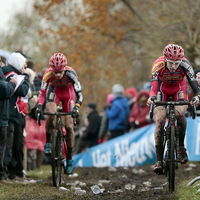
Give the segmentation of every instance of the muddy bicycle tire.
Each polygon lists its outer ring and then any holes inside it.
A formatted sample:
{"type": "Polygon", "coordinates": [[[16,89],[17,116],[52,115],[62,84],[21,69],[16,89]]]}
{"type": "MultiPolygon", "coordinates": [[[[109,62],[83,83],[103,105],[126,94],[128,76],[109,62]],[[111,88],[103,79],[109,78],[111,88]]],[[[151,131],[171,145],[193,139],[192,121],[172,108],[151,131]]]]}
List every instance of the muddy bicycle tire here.
{"type": "Polygon", "coordinates": [[[56,132],[54,132],[54,134],[52,136],[52,149],[51,156],[52,176],[53,186],[55,187],[59,187],[62,183],[63,170],[62,161],[63,157],[62,144],[62,138],[57,136],[56,132]]]}
{"type": "Polygon", "coordinates": [[[170,147],[170,159],[169,163],[167,177],[168,175],[168,187],[169,191],[173,192],[175,188],[174,189],[175,185],[175,139],[174,141],[175,133],[175,126],[173,125],[171,126],[170,147]]]}

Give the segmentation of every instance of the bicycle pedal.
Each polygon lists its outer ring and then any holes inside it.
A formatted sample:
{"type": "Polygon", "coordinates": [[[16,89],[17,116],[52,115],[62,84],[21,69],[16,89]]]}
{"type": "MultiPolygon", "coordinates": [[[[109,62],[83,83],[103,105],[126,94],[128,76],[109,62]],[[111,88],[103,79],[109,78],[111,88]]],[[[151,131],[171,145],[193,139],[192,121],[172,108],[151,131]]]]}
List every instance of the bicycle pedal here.
{"type": "Polygon", "coordinates": [[[50,157],[51,156],[51,152],[44,152],[45,156],[50,157]]]}
{"type": "Polygon", "coordinates": [[[158,175],[163,175],[164,173],[163,174],[163,169],[161,170],[162,169],[155,171],[154,172],[158,175]]]}
{"type": "Polygon", "coordinates": [[[158,172],[155,174],[160,175],[164,175],[163,171],[162,172],[158,172]]]}
{"type": "Polygon", "coordinates": [[[188,163],[186,162],[188,161],[180,161],[181,165],[184,164],[188,163]]]}

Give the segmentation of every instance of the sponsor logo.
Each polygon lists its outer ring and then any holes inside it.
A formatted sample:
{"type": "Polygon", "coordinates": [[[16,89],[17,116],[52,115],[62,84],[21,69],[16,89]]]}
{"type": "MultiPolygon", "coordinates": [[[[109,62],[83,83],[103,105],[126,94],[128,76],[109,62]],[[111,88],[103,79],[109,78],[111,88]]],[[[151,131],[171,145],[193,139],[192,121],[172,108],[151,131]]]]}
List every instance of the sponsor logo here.
{"type": "Polygon", "coordinates": [[[158,72],[160,70],[164,67],[165,67],[165,63],[166,62],[162,61],[157,63],[153,66],[152,71],[153,76],[156,71],[158,72]]]}
{"type": "Polygon", "coordinates": [[[184,98],[184,94],[183,91],[180,91],[179,95],[179,99],[183,99],[184,98]]]}
{"type": "Polygon", "coordinates": [[[44,82],[48,82],[46,81],[48,80],[54,76],[54,75],[53,71],[50,71],[48,72],[44,75],[43,80],[44,82]]]}
{"type": "Polygon", "coordinates": [[[55,93],[51,92],[49,96],[49,100],[54,100],[55,96],[55,93]]]}
{"type": "Polygon", "coordinates": [[[70,103],[70,107],[71,111],[72,111],[75,105],[75,104],[74,100],[71,100],[70,103]]]}

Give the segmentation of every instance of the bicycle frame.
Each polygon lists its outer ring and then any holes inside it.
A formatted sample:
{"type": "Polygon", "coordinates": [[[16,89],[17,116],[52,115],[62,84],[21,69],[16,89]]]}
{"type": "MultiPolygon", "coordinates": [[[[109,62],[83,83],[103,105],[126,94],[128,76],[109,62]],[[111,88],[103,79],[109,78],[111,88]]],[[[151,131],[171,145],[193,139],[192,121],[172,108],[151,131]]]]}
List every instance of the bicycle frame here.
{"type": "Polygon", "coordinates": [[[177,124],[176,120],[175,109],[175,105],[171,104],[173,105],[168,105],[169,113],[169,119],[168,123],[166,127],[166,131],[164,135],[165,140],[163,144],[163,148],[164,150],[166,144],[166,152],[164,157],[163,160],[164,173],[166,176],[168,180],[168,188],[170,191],[174,191],[175,181],[175,169],[178,169],[178,165],[177,164],[179,156],[179,137],[177,124]]]}
{"type": "MultiPolygon", "coordinates": [[[[175,111],[175,106],[186,105],[190,105],[190,103],[189,102],[181,101],[176,102],[171,100],[171,101],[164,102],[160,101],[156,101],[155,104],[157,106],[167,106],[169,112],[167,117],[168,121],[167,126],[164,127],[163,132],[163,156],[164,154],[163,162],[164,176],[165,174],[168,180],[168,187],[169,191],[173,192],[175,188],[175,169],[178,169],[178,162],[180,162],[179,147],[179,129],[177,125],[177,123],[175,111]],[[165,150],[166,147],[166,152],[165,150]]],[[[194,105],[192,116],[193,120],[196,116],[196,105],[194,105]]],[[[153,118],[153,105],[151,105],[150,112],[150,118],[153,118]]]]}
{"type": "Polygon", "coordinates": [[[60,186],[62,184],[63,170],[65,174],[65,169],[64,162],[66,159],[63,154],[63,146],[64,144],[64,149],[66,156],[67,154],[67,146],[63,129],[64,126],[62,122],[62,116],[71,115],[71,112],[56,112],[54,113],[44,112],[44,115],[52,115],[56,116],[56,121],[54,129],[52,136],[52,139],[51,144],[52,142],[51,151],[51,158],[52,164],[51,162],[52,170],[52,174],[53,186],[56,187],[60,186]]]}

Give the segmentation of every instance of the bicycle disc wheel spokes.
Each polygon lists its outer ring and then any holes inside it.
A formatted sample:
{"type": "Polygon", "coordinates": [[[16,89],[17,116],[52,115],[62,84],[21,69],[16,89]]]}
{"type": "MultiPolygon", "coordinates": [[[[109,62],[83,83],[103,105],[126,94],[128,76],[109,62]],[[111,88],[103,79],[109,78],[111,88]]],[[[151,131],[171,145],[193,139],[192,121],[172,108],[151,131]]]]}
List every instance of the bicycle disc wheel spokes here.
{"type": "Polygon", "coordinates": [[[57,137],[56,134],[53,134],[52,139],[52,160],[52,174],[53,186],[56,187],[60,186],[62,182],[62,161],[63,157],[62,150],[62,141],[61,137],[57,137]]]}

